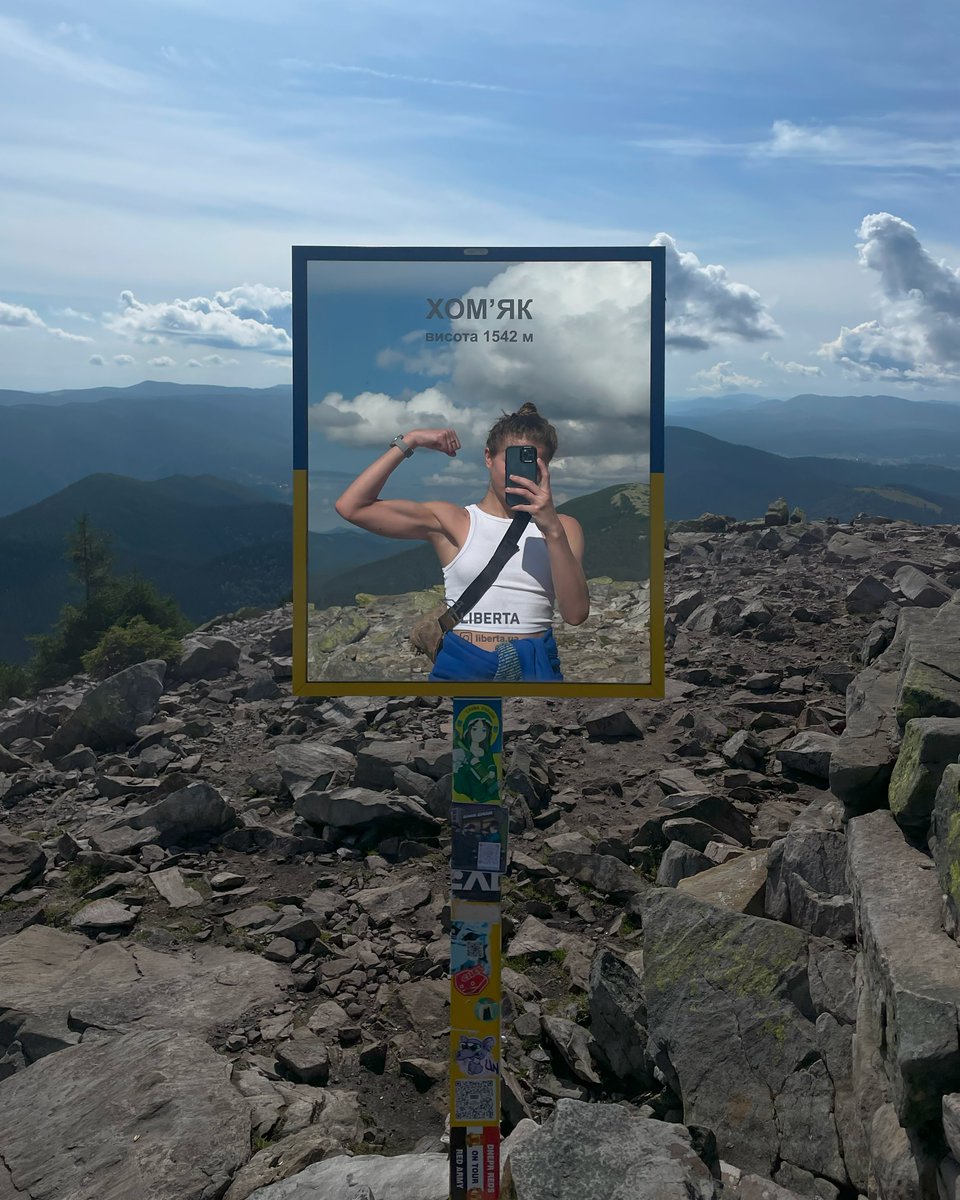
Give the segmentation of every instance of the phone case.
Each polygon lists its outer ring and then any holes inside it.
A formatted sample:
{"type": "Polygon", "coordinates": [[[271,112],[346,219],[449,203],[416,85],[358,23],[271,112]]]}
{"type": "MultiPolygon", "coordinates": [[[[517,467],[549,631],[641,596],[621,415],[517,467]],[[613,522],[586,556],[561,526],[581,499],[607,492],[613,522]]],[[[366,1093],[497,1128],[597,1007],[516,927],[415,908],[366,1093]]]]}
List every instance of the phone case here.
{"type": "MultiPolygon", "coordinates": [[[[520,458],[521,446],[508,446],[505,453],[505,487],[515,486],[509,476],[518,475],[537,483],[538,471],[536,462],[522,462],[520,458]]],[[[506,503],[510,506],[525,503],[524,499],[520,494],[506,492],[506,503]]]]}

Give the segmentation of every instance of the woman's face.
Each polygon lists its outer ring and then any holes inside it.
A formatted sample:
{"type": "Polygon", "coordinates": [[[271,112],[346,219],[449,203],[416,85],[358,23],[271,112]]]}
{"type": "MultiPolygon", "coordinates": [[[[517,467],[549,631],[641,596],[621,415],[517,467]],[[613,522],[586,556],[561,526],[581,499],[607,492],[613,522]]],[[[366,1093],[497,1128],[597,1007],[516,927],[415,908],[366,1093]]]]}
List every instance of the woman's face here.
{"type": "Polygon", "coordinates": [[[516,437],[507,439],[500,447],[494,456],[485,447],[485,463],[490,473],[490,487],[501,503],[506,507],[507,503],[505,473],[505,458],[507,446],[532,445],[536,446],[539,458],[546,462],[546,452],[541,445],[528,439],[516,437]]]}
{"type": "Polygon", "coordinates": [[[482,750],[487,738],[487,729],[484,722],[476,720],[469,725],[468,736],[469,749],[474,753],[478,753],[482,750]]]}

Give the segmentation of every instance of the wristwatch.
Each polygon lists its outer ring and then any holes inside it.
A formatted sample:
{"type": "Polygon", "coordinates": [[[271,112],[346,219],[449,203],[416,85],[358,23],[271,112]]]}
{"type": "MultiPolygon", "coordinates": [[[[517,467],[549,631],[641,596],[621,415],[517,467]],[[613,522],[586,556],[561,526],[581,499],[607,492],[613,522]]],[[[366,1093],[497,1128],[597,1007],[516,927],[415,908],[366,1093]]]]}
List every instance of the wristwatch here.
{"type": "Polygon", "coordinates": [[[409,446],[404,440],[402,434],[397,434],[389,443],[390,447],[395,447],[401,450],[405,458],[410,458],[414,452],[414,447],[409,446]]]}

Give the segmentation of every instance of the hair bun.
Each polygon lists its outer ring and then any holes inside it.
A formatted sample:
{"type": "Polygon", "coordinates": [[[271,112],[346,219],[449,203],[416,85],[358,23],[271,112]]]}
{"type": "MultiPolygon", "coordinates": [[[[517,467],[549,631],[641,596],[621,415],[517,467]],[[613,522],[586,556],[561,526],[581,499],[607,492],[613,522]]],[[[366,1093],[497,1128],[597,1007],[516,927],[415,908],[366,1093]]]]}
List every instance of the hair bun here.
{"type": "Polygon", "coordinates": [[[539,415],[536,407],[533,403],[525,402],[516,413],[517,416],[534,416],[539,415]]]}

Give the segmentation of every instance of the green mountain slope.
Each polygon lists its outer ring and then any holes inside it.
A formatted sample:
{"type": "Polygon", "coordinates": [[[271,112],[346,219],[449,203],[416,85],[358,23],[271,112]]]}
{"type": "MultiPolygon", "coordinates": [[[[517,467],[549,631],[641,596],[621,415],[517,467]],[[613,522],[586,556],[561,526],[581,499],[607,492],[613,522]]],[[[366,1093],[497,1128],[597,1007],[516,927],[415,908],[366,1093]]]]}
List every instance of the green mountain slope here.
{"type": "MultiPolygon", "coordinates": [[[[176,598],[187,615],[198,623],[216,614],[250,604],[274,605],[291,590],[292,512],[288,504],[262,500],[255,491],[208,475],[195,478],[180,476],[147,482],[102,473],[86,478],[21,511],[0,518],[0,658],[22,663],[30,652],[24,636],[48,630],[64,602],[80,600],[80,587],[70,579],[69,564],[64,561],[65,540],[77,517],[86,511],[93,526],[112,535],[111,547],[116,572],[137,571],[176,598]]],[[[329,562],[339,570],[377,558],[384,550],[382,540],[357,529],[309,535],[309,560],[329,562]]]]}

